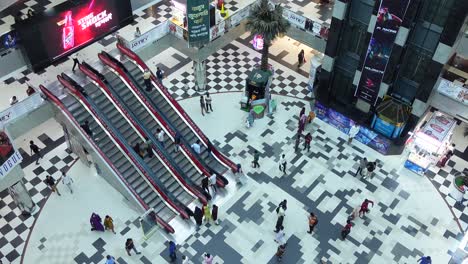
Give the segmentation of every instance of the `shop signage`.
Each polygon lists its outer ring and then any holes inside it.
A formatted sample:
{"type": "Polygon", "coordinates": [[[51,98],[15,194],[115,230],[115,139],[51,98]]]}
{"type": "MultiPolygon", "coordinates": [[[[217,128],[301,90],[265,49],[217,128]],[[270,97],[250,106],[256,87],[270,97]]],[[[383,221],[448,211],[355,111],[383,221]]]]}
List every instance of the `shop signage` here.
{"type": "Polygon", "coordinates": [[[375,105],[382,80],[394,43],[399,27],[400,27],[404,17],[410,0],[382,0],[380,5],[376,23],[367,51],[366,57],[358,86],[355,93],[356,96],[373,105],[375,105]]]}
{"type": "Polygon", "coordinates": [[[232,28],[240,24],[243,19],[247,18],[247,17],[250,13],[250,6],[247,6],[247,7],[235,13],[231,16],[229,17],[230,19],[230,27],[232,28]]]}
{"type": "Polygon", "coordinates": [[[468,105],[468,89],[462,86],[463,85],[458,85],[452,82],[442,78],[438,87],[438,92],[452,99],[462,103],[466,105],[468,105]]]}
{"type": "Polygon", "coordinates": [[[422,130],[422,134],[423,133],[432,138],[435,139],[440,142],[443,142],[448,135],[449,132],[455,124],[455,120],[439,112],[436,112],[426,124],[422,130]]]}
{"type": "Polygon", "coordinates": [[[166,35],[168,31],[167,22],[168,21],[165,21],[147,32],[143,34],[139,37],[134,39],[135,40],[130,41],[128,46],[132,51],[136,51],[140,49],[145,47],[150,44],[166,35]]]}
{"type": "Polygon", "coordinates": [[[187,2],[187,14],[188,36],[189,46],[194,47],[200,47],[208,43],[210,39],[210,29],[209,6],[209,0],[191,0],[187,2]]]}
{"type": "MultiPolygon", "coordinates": [[[[326,107],[321,104],[317,101],[315,105],[315,112],[317,117],[323,121],[333,126],[344,133],[348,134],[351,127],[355,122],[349,118],[334,110],[326,107]]],[[[365,127],[361,126],[360,130],[354,139],[370,147],[383,154],[387,153],[391,145],[390,141],[383,136],[365,127]]]]}
{"type": "Polygon", "coordinates": [[[15,151],[8,136],[4,131],[0,131],[0,179],[1,179],[7,175],[11,170],[21,162],[22,158],[22,157],[19,151],[15,151]]]}

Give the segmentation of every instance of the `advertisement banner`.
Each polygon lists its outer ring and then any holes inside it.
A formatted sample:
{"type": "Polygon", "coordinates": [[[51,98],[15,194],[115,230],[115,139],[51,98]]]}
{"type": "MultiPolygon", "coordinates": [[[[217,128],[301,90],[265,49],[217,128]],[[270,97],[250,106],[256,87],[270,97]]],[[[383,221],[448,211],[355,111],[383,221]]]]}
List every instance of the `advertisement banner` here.
{"type": "Polygon", "coordinates": [[[232,28],[240,24],[242,20],[244,20],[250,13],[250,6],[247,6],[247,7],[235,13],[231,16],[229,17],[230,21],[230,28],[232,28]]]}
{"type": "Polygon", "coordinates": [[[210,42],[210,28],[209,5],[209,0],[191,0],[187,2],[187,14],[188,35],[189,47],[200,47],[210,42]]]}
{"type": "Polygon", "coordinates": [[[432,138],[435,139],[440,142],[443,142],[445,138],[451,130],[452,128],[455,124],[455,120],[437,111],[425,125],[423,129],[422,128],[422,133],[423,133],[432,138]]]}
{"type": "Polygon", "coordinates": [[[134,52],[150,44],[166,35],[168,32],[167,20],[147,32],[143,34],[139,37],[129,42],[129,46],[128,47],[134,52]]]}
{"type": "Polygon", "coordinates": [[[464,84],[456,84],[450,81],[443,79],[441,79],[440,83],[437,89],[439,93],[440,93],[452,99],[462,103],[466,105],[468,105],[468,89],[462,86],[464,84]]]}
{"type": "MultiPolygon", "coordinates": [[[[321,120],[333,126],[342,132],[348,134],[350,129],[355,123],[354,121],[338,112],[330,108],[323,106],[320,102],[316,102],[315,106],[315,110],[316,116],[321,120]]],[[[387,153],[390,147],[391,143],[389,140],[375,132],[365,127],[361,126],[359,131],[354,139],[370,147],[383,154],[387,153]]]]}
{"type": "Polygon", "coordinates": [[[283,12],[283,17],[284,17],[293,25],[299,28],[304,29],[305,29],[306,25],[306,18],[300,15],[298,15],[291,11],[286,9],[284,9],[283,12]]]}
{"type": "Polygon", "coordinates": [[[3,130],[0,130],[0,179],[1,179],[7,175],[15,166],[19,165],[22,159],[22,157],[19,151],[15,151],[9,137],[8,136],[3,130]]]}
{"type": "Polygon", "coordinates": [[[404,17],[410,0],[382,0],[380,6],[375,27],[369,43],[366,56],[359,83],[356,90],[355,95],[365,101],[373,105],[375,105],[382,80],[394,43],[399,27],[400,27],[404,17]]]}

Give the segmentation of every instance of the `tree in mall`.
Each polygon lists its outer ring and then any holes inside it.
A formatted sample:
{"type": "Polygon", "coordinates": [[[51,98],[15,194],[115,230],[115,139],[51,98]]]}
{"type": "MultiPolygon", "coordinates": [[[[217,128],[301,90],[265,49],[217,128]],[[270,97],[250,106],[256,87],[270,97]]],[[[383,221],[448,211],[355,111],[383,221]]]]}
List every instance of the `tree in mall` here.
{"type": "Polygon", "coordinates": [[[288,21],[282,17],[283,9],[279,4],[275,5],[271,3],[267,0],[260,0],[259,4],[253,6],[250,14],[247,19],[246,25],[246,29],[250,31],[251,33],[260,35],[264,38],[264,43],[262,51],[261,66],[261,70],[268,71],[269,46],[270,48],[272,41],[276,39],[279,36],[284,35],[287,31],[290,25],[288,21]]]}

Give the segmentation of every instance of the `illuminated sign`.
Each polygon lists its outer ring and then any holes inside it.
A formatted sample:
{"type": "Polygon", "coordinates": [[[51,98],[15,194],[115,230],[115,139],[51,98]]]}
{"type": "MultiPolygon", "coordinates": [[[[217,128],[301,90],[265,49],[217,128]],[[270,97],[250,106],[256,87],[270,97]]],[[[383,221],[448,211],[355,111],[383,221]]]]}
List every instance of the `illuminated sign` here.
{"type": "Polygon", "coordinates": [[[95,27],[99,27],[103,24],[108,22],[113,19],[112,18],[112,13],[107,13],[106,9],[96,15],[95,16],[93,12],[86,16],[78,20],[78,25],[80,25],[82,30],[84,30],[89,27],[95,25],[95,27]]]}

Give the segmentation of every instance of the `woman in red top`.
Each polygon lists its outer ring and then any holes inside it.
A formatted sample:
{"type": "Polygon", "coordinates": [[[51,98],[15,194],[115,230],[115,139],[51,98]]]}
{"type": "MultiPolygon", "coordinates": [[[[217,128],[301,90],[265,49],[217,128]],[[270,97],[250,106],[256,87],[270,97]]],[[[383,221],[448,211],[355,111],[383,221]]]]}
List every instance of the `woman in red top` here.
{"type": "Polygon", "coordinates": [[[372,204],[372,208],[374,204],[374,202],[373,201],[366,199],[365,199],[361,206],[361,208],[359,212],[359,216],[361,217],[361,212],[364,217],[365,215],[365,214],[369,212],[368,206],[370,205],[368,204],[372,204]]]}

